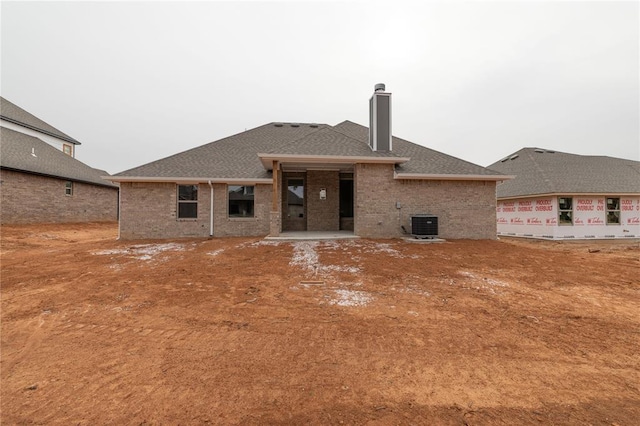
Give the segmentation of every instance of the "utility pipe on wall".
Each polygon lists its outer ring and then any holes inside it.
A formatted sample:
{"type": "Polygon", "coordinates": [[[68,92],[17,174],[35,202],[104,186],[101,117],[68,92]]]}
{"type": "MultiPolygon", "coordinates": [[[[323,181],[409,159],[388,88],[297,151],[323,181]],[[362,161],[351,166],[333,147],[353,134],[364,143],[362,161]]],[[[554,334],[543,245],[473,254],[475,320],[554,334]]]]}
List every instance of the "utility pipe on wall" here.
{"type": "Polygon", "coordinates": [[[213,186],[211,180],[208,180],[208,184],[210,187],[210,237],[214,236],[213,235],[213,215],[214,201],[213,197],[214,195],[213,186]]]}

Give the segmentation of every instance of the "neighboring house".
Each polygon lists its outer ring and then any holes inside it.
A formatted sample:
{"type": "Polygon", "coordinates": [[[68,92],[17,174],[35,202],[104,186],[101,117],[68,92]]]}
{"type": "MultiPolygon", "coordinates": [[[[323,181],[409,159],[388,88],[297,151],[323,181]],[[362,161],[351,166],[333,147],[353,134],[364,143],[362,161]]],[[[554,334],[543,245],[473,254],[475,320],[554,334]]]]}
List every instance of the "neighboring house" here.
{"type": "Polygon", "coordinates": [[[110,180],[121,183],[120,238],[158,238],[196,236],[277,236],[290,231],[347,231],[363,237],[399,237],[411,229],[411,215],[430,214],[438,217],[438,235],[444,238],[496,239],[496,182],[509,178],[496,172],[392,136],[391,131],[391,95],[379,84],[370,101],[370,129],[346,120],[338,125],[291,123],[270,123],[112,176],[110,180]]]}
{"type": "Polygon", "coordinates": [[[106,221],[117,221],[118,197],[118,187],[102,178],[106,172],[92,168],[74,158],[76,146],[80,143],[7,100],[0,98],[1,111],[0,118],[0,220],[2,224],[23,223],[106,221]]]}
{"type": "Polygon", "coordinates": [[[499,235],[531,237],[551,239],[624,238],[640,238],[640,162],[603,156],[584,156],[537,148],[525,148],[489,166],[494,170],[516,177],[497,186],[497,226],[499,235]]]}

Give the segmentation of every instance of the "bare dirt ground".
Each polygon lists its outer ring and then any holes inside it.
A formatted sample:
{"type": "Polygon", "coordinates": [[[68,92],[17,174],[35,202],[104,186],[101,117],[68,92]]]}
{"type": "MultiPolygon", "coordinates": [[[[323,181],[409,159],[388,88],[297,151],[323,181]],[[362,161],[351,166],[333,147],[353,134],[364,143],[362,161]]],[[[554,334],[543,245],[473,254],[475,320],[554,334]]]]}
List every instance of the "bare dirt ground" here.
{"type": "Polygon", "coordinates": [[[3,226],[1,253],[1,424],[440,424],[462,425],[524,424],[635,425],[640,417],[640,245],[633,241],[571,243],[516,240],[488,241],[456,241],[437,244],[415,244],[394,240],[357,240],[337,242],[270,243],[256,238],[119,242],[115,224],[3,226]]]}

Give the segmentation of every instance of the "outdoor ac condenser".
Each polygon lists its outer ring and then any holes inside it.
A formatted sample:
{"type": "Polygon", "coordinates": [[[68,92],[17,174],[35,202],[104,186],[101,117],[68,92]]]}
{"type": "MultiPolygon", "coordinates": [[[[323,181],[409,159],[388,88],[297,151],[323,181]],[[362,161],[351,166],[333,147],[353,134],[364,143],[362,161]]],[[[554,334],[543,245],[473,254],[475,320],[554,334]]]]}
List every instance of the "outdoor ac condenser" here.
{"type": "Polygon", "coordinates": [[[417,214],[412,216],[411,217],[411,233],[414,237],[419,238],[434,238],[438,236],[438,217],[430,214],[417,214]]]}

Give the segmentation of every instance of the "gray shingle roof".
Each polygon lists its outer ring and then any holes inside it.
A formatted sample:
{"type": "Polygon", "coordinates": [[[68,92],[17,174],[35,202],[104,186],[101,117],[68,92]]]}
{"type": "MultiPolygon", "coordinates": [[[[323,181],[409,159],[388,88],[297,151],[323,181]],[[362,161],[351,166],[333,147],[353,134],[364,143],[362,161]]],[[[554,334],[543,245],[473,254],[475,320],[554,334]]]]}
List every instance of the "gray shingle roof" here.
{"type": "Polygon", "coordinates": [[[273,147],[265,153],[275,154],[316,155],[358,157],[397,157],[396,153],[384,152],[373,152],[368,144],[338,131],[334,128],[327,126],[317,131],[304,136],[291,142],[273,147]]]}
{"type": "Polygon", "coordinates": [[[524,148],[488,167],[506,174],[515,175],[515,179],[505,182],[497,187],[498,198],[525,196],[540,194],[558,193],[562,194],[585,193],[615,194],[620,193],[640,193],[640,162],[636,161],[603,156],[589,156],[572,154],[537,148],[524,148]]]}
{"type": "MultiPolygon", "coordinates": [[[[396,172],[400,173],[417,174],[433,174],[438,175],[442,174],[459,175],[499,175],[500,173],[440,152],[428,148],[405,140],[394,136],[392,140],[392,148],[394,155],[401,157],[408,157],[412,160],[396,166],[396,172]]],[[[362,143],[367,144],[369,132],[367,127],[349,121],[345,121],[333,127],[334,129],[361,141],[362,143]]]]}
{"type": "Polygon", "coordinates": [[[109,175],[107,173],[93,168],[68,155],[37,138],[6,128],[0,128],[0,167],[7,169],[48,176],[69,180],[116,188],[116,186],[100,177],[109,175]]]}
{"type": "Polygon", "coordinates": [[[296,125],[276,123],[270,123],[265,125],[210,143],[116,174],[115,177],[176,177],[183,178],[196,177],[242,179],[256,179],[271,178],[271,174],[266,171],[257,155],[261,152],[266,152],[327,126],[318,124],[316,128],[302,123],[296,125]]]}
{"type": "Polygon", "coordinates": [[[346,120],[336,126],[286,123],[271,123],[159,160],[116,174],[115,177],[156,178],[264,179],[270,179],[271,175],[262,164],[257,154],[290,155],[324,155],[328,156],[381,158],[410,157],[411,161],[396,166],[397,173],[428,174],[470,175],[494,176],[501,174],[485,168],[395,137],[393,137],[393,152],[373,152],[368,145],[368,128],[346,120]]]}
{"type": "Polygon", "coordinates": [[[77,145],[81,143],[76,140],[28,112],[4,98],[0,97],[0,115],[2,119],[36,130],[49,135],[77,145]]]}

